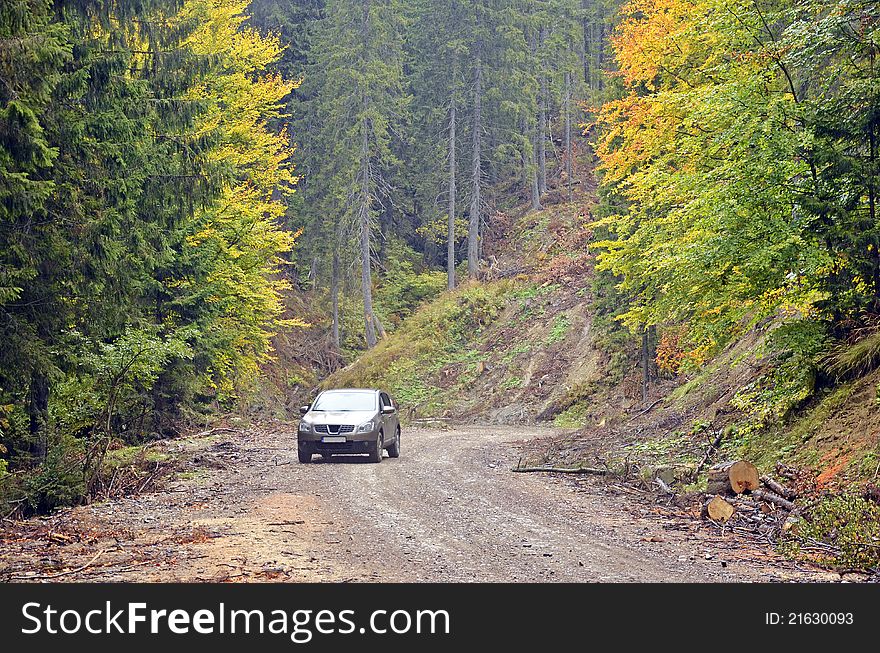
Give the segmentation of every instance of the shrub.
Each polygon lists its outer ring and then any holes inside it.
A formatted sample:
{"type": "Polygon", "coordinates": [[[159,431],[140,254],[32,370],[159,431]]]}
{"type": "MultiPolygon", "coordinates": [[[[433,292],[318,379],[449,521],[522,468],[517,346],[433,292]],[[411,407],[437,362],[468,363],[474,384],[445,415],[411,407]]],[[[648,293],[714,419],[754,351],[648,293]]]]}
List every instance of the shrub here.
{"type": "Polygon", "coordinates": [[[811,539],[835,548],[837,552],[820,553],[821,562],[838,568],[857,569],[872,569],[880,566],[880,506],[859,496],[853,495],[840,495],[823,498],[811,511],[797,531],[795,549],[803,553],[803,547],[808,546],[811,539]]]}
{"type": "Polygon", "coordinates": [[[800,406],[815,393],[817,378],[816,356],[823,346],[826,338],[824,324],[810,320],[798,320],[785,323],[773,331],[768,338],[766,348],[776,360],[770,372],[738,392],[732,402],[734,406],[757,418],[756,426],[762,426],[772,421],[786,418],[792,410],[800,406]]]}
{"type": "Polygon", "coordinates": [[[45,513],[57,507],[78,503],[85,495],[86,484],[84,468],[86,445],[84,441],[65,433],[50,445],[45,462],[30,473],[22,477],[18,485],[7,495],[23,513],[45,513]]]}

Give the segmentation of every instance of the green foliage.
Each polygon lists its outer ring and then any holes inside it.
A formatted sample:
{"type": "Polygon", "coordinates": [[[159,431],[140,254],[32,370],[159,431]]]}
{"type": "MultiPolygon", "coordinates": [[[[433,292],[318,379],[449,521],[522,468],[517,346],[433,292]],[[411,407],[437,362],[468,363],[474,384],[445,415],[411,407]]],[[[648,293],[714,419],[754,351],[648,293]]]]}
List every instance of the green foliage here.
{"type": "Polygon", "coordinates": [[[86,489],[85,475],[83,473],[83,463],[85,459],[86,447],[85,441],[63,433],[57,440],[51,443],[45,461],[32,473],[18,480],[18,486],[7,489],[7,497],[23,501],[23,505],[19,506],[24,512],[47,512],[57,507],[77,503],[84,497],[86,489]]]}
{"type": "Polygon", "coordinates": [[[814,395],[817,385],[817,356],[824,346],[827,338],[825,324],[811,320],[802,319],[783,323],[770,334],[764,346],[773,356],[773,366],[769,372],[754,382],[739,390],[731,402],[736,407],[746,412],[752,419],[751,428],[759,428],[771,422],[785,419],[794,410],[814,395]]]}
{"type": "Polygon", "coordinates": [[[388,324],[393,327],[397,325],[423,303],[434,298],[446,289],[446,276],[443,272],[429,269],[417,272],[414,252],[401,243],[395,242],[395,246],[388,248],[384,272],[376,293],[376,302],[379,313],[385,317],[388,324]]]}
{"type": "Polygon", "coordinates": [[[580,428],[586,425],[590,407],[588,402],[582,401],[573,404],[554,417],[553,425],[560,428],[580,428]]]}
{"type": "Polygon", "coordinates": [[[523,383],[523,379],[519,377],[515,376],[510,376],[505,379],[500,385],[499,387],[504,390],[509,390],[518,388],[522,387],[523,383]]]}
{"type": "Polygon", "coordinates": [[[823,563],[837,568],[871,570],[880,566],[880,506],[859,496],[845,494],[826,497],[810,509],[806,519],[800,521],[796,530],[796,536],[787,541],[787,549],[794,554],[805,553],[804,548],[809,548],[811,539],[833,547],[832,552],[824,551],[815,555],[823,563]]]}
{"type": "Polygon", "coordinates": [[[614,273],[631,302],[621,319],[635,331],[650,324],[689,323],[692,339],[717,347],[762,317],[784,311],[790,315],[861,318],[880,298],[876,203],[876,144],[878,125],[877,67],[870,65],[877,53],[877,7],[867,1],[774,3],[762,9],[753,3],[700,0],[684,3],[671,1],[652,6],[633,1],[624,8],[615,48],[626,95],[605,105],[599,120],[601,134],[598,147],[605,183],[625,199],[598,222],[611,231],[599,259],[599,268],[614,273]]]}
{"type": "Polygon", "coordinates": [[[513,347],[507,351],[501,359],[501,362],[505,364],[509,364],[520,355],[528,353],[532,350],[533,346],[530,342],[523,342],[513,347]]]}
{"type": "Polygon", "coordinates": [[[32,509],[46,509],[80,497],[93,464],[77,457],[99,437],[121,434],[132,440],[155,433],[174,432],[173,423],[200,401],[232,402],[271,354],[270,340],[277,328],[296,324],[282,319],[281,293],[287,286],[278,271],[295,238],[279,225],[292,184],[289,135],[268,127],[281,119],[283,102],[294,86],[271,71],[283,50],[278,40],[244,28],[246,0],[155,0],[65,4],[63,11],[43,0],[12,0],[0,9],[0,274],[0,403],[15,407],[0,417],[4,467],[33,472],[15,485],[32,509]]]}

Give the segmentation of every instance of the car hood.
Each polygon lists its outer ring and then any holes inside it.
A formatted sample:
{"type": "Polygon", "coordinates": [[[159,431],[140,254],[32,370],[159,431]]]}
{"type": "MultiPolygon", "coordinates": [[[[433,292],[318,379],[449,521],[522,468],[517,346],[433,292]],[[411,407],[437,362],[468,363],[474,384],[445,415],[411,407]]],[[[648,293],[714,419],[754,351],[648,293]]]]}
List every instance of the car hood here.
{"type": "Polygon", "coordinates": [[[351,425],[358,426],[371,419],[376,417],[377,411],[374,410],[370,411],[343,411],[331,412],[311,411],[303,418],[307,422],[313,424],[351,425]]]}

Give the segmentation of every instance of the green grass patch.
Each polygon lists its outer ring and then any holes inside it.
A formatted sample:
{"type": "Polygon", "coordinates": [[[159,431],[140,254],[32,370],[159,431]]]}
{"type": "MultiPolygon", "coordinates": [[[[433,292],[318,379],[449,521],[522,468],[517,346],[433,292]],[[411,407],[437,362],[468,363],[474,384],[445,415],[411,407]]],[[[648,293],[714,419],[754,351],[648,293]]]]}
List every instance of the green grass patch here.
{"type": "Polygon", "coordinates": [[[586,426],[589,416],[589,412],[590,406],[588,401],[583,401],[574,403],[555,416],[553,422],[554,426],[562,428],[577,428],[586,426]]]}
{"type": "Polygon", "coordinates": [[[704,366],[695,376],[682,385],[674,389],[669,395],[669,400],[678,402],[682,400],[693,392],[699,389],[717,373],[721,366],[720,362],[704,366]]]}
{"type": "Polygon", "coordinates": [[[363,386],[387,388],[404,409],[410,408],[422,415],[435,414],[456,398],[455,389],[475,380],[477,362],[486,358],[479,347],[487,330],[498,318],[517,292],[523,287],[511,279],[483,284],[466,284],[453,291],[444,293],[422,306],[401,324],[396,331],[372,349],[364,353],[351,365],[332,375],[321,384],[322,388],[363,386]],[[447,367],[454,376],[453,382],[439,376],[447,367]]]}
{"type": "Polygon", "coordinates": [[[532,350],[532,344],[527,342],[517,345],[505,353],[501,360],[506,365],[511,363],[514,359],[520,355],[528,353],[532,350]]]}
{"type": "Polygon", "coordinates": [[[818,450],[808,444],[820,431],[823,426],[850,398],[854,390],[854,384],[847,384],[834,390],[821,399],[817,405],[807,412],[790,426],[779,424],[766,428],[747,423],[740,425],[737,430],[738,437],[729,441],[724,448],[732,452],[747,458],[760,467],[769,467],[778,460],[813,468],[819,463],[820,454],[818,450]]]}
{"type": "Polygon", "coordinates": [[[104,464],[107,469],[111,470],[116,468],[125,467],[140,463],[152,464],[165,462],[171,459],[170,455],[150,447],[138,446],[130,446],[108,451],[104,459],[104,464]]]}
{"type": "Polygon", "coordinates": [[[500,384],[499,388],[506,390],[512,389],[521,388],[523,384],[523,379],[519,377],[508,377],[500,384]]]}

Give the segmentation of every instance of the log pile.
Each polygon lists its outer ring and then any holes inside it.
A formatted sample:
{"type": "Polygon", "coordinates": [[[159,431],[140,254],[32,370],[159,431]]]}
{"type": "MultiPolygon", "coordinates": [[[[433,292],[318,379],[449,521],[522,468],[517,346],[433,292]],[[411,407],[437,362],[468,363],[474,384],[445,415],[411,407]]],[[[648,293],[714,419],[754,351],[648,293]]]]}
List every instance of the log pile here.
{"type": "MultiPolygon", "coordinates": [[[[760,475],[754,465],[744,460],[723,462],[712,467],[707,474],[706,498],[701,508],[701,517],[716,523],[738,528],[744,527],[768,536],[790,529],[797,522],[799,510],[794,501],[797,497],[797,491],[768,475],[760,475]]],[[[784,474],[787,468],[776,467],[777,474],[793,481],[794,475],[784,474]]]]}

